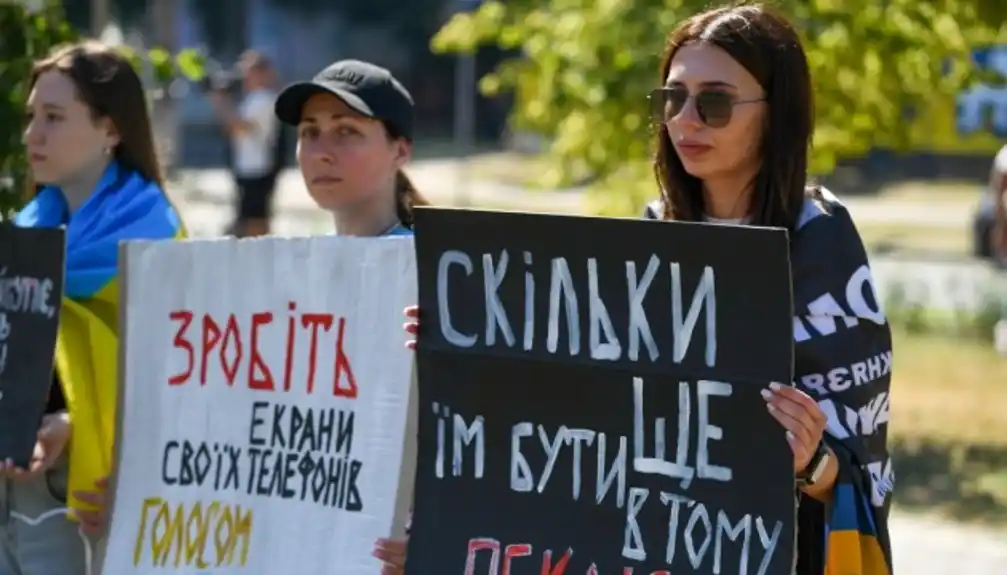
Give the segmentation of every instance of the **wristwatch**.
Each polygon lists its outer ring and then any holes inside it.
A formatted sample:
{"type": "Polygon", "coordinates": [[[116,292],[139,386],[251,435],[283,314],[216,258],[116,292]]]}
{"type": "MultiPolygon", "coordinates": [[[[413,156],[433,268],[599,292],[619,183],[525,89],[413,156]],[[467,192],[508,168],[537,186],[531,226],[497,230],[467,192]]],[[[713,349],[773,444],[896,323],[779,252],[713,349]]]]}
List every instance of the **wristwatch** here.
{"type": "Polygon", "coordinates": [[[798,487],[811,486],[816,484],[821,477],[827,467],[830,456],[829,450],[824,441],[820,441],[814,454],[805,469],[797,473],[795,478],[798,487]]]}

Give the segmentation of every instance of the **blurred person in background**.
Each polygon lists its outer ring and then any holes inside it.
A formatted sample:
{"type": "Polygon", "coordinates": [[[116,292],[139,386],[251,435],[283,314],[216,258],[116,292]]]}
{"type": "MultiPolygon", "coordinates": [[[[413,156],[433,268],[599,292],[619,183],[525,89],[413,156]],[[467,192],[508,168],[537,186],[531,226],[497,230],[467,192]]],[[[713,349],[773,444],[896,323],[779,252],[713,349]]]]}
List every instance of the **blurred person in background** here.
{"type": "MultiPolygon", "coordinates": [[[[993,258],[1002,265],[1007,263],[1007,145],[1005,145],[995,157],[990,180],[990,192],[993,196],[994,206],[994,221],[991,236],[993,258]]],[[[994,344],[997,351],[1003,356],[1007,356],[1007,302],[1002,307],[1001,318],[994,328],[994,344]]],[[[1007,299],[1007,293],[1001,293],[1001,297],[1007,299]]]]}
{"type": "Polygon", "coordinates": [[[1007,145],[1005,145],[994,158],[990,179],[990,192],[993,196],[994,202],[994,223],[991,237],[993,254],[994,258],[1003,261],[1007,260],[1007,145]]]}
{"type": "Polygon", "coordinates": [[[274,90],[275,75],[272,65],[262,53],[250,49],[239,58],[238,67],[242,75],[244,94],[237,106],[222,89],[211,91],[210,96],[222,125],[230,139],[231,170],[237,186],[237,212],[232,231],[237,237],[251,237],[269,234],[274,191],[279,173],[277,148],[281,130],[274,113],[276,94],[274,90]]]}
{"type": "Polygon", "coordinates": [[[120,241],[168,239],[185,236],[179,215],[165,194],[144,89],[129,61],[114,49],[92,40],[64,47],[35,63],[29,81],[28,114],[24,137],[31,168],[30,202],[13,218],[16,226],[38,228],[66,228],[65,288],[55,350],[55,369],[45,416],[41,420],[33,456],[27,469],[14,468],[10,461],[0,463],[0,575],[85,575],[91,572],[91,548],[104,528],[105,486],[112,464],[116,414],[118,354],[118,305],[117,263],[120,241]]]}

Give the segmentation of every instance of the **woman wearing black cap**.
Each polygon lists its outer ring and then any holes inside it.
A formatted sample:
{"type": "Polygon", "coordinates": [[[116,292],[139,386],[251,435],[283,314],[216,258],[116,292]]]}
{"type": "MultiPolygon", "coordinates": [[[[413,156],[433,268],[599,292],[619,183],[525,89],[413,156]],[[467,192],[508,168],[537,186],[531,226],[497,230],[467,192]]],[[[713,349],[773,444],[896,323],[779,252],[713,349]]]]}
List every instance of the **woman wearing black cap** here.
{"type": "Polygon", "coordinates": [[[405,175],[403,168],[411,157],[413,132],[414,106],[411,95],[387,70],[372,64],[355,60],[343,60],[329,66],[315,76],[312,81],[293,84],[285,88],[276,101],[275,112],[280,121],[297,128],[297,161],[309,193],[318,206],[333,213],[337,234],[355,236],[412,235],[412,206],[428,204],[405,175]]]}
{"type": "MultiPolygon", "coordinates": [[[[388,236],[412,234],[412,207],[429,204],[415,189],[402,169],[411,157],[414,119],[414,105],[411,95],[389,71],[369,63],[344,59],[329,66],[315,76],[312,81],[293,84],[285,88],[276,100],[275,113],[280,122],[297,127],[297,161],[310,196],[319,206],[333,214],[337,233],[352,236],[388,236]]],[[[404,540],[381,539],[375,542],[373,555],[383,562],[382,575],[403,573],[406,544],[404,540]]]]}

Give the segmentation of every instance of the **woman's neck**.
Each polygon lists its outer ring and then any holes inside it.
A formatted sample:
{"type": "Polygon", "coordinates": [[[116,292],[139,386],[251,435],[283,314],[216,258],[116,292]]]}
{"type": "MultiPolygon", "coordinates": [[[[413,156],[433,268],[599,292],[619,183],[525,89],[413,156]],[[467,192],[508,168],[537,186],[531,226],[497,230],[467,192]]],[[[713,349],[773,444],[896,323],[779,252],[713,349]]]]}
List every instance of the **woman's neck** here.
{"type": "Polygon", "coordinates": [[[741,177],[719,178],[707,179],[703,181],[705,215],[720,220],[735,220],[747,217],[750,209],[754,178],[754,174],[741,177]]]}
{"type": "Polygon", "coordinates": [[[58,184],[67,203],[70,214],[74,213],[91,197],[107,169],[109,165],[110,161],[105,161],[96,166],[79,173],[74,177],[58,184]]]}
{"type": "Polygon", "coordinates": [[[373,237],[384,235],[400,223],[396,208],[394,196],[390,196],[392,202],[384,201],[385,195],[381,193],[379,201],[362,202],[352,207],[333,212],[334,221],[337,234],[342,236],[373,237]]]}

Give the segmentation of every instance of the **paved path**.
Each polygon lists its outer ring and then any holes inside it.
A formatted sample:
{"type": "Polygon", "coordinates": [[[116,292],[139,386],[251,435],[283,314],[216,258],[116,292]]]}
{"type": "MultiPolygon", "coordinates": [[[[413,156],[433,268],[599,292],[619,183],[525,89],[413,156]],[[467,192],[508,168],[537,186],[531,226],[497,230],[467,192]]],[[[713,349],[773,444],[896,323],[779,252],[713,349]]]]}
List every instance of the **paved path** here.
{"type": "MultiPolygon", "coordinates": [[[[562,190],[527,190],[519,187],[485,181],[475,181],[468,179],[462,164],[456,160],[429,160],[415,163],[406,170],[416,185],[433,203],[456,205],[460,203],[553,212],[582,213],[588,208],[587,195],[584,188],[573,188],[562,190]]],[[[907,203],[903,201],[879,202],[874,200],[852,197],[843,199],[858,222],[899,223],[968,229],[973,206],[959,202],[947,202],[907,203]]],[[[198,191],[199,201],[225,204],[230,201],[232,186],[229,174],[223,169],[180,170],[180,178],[186,189],[198,191]]],[[[299,212],[314,212],[314,205],[307,193],[300,175],[294,170],[285,170],[278,184],[277,198],[287,210],[299,212]]]]}
{"type": "Polygon", "coordinates": [[[890,526],[892,534],[895,574],[900,575],[1004,575],[1007,571],[1007,532],[982,531],[962,526],[914,516],[895,515],[890,526]]]}

